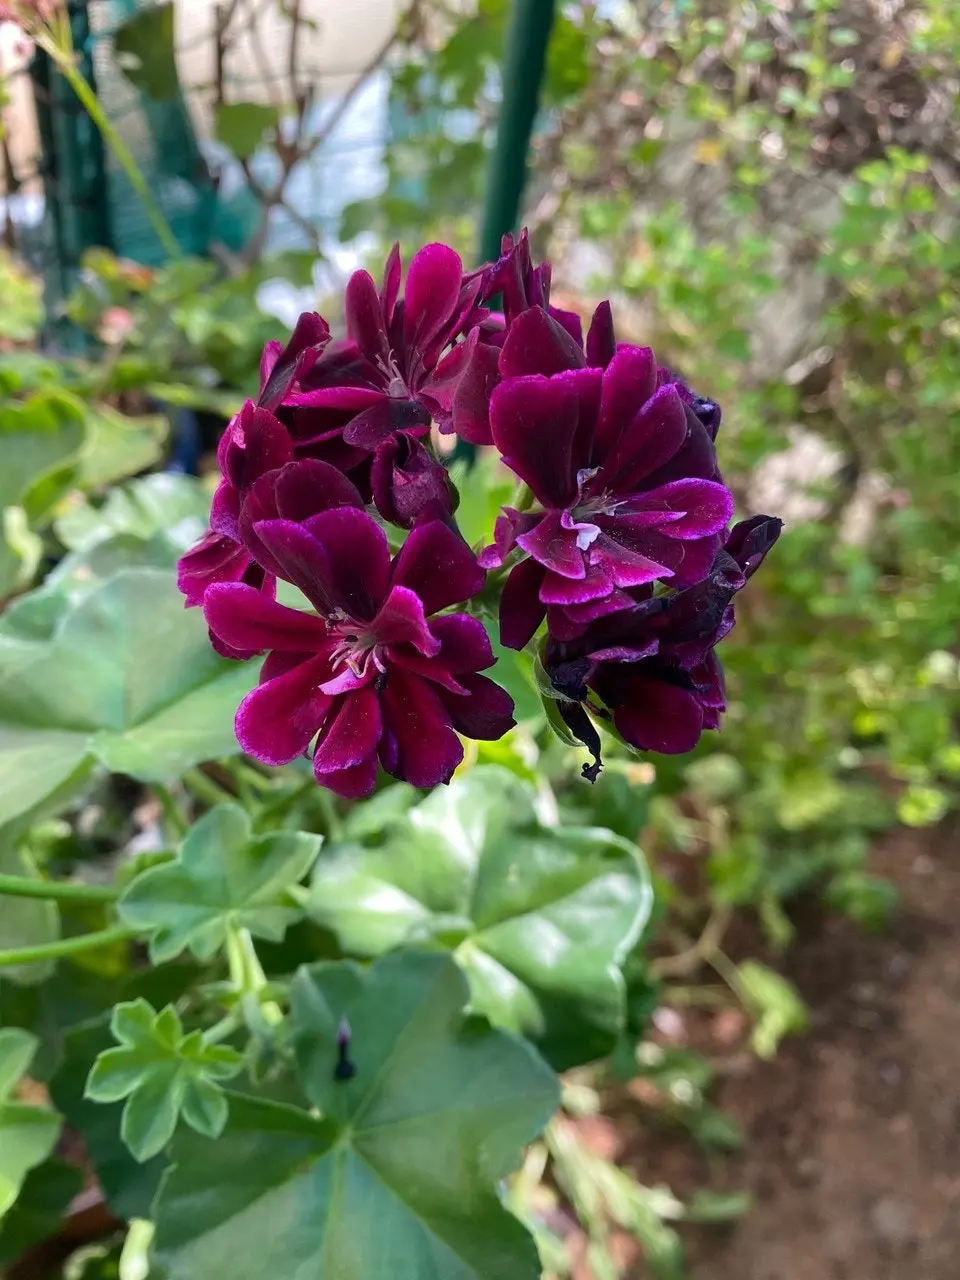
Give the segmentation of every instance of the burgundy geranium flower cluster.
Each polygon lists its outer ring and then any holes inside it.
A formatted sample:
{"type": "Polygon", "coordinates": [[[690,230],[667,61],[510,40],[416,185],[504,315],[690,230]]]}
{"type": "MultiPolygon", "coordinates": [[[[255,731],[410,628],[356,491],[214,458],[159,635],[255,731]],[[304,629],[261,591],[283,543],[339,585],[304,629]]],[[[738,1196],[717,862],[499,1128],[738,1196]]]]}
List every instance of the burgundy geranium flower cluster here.
{"type": "Polygon", "coordinates": [[[362,270],[346,286],[346,339],[335,342],[320,315],[303,314],[287,346],[269,344],[262,360],[258,401],[247,403],[225,431],[218,454],[221,475],[206,536],[180,562],[180,584],[188,605],[202,605],[217,651],[236,659],[267,653],[259,684],[238,709],[237,736],[245,751],[267,764],[284,764],[311,750],[317,781],[348,798],[370,794],[379,767],[420,787],[447,782],[464,754],[459,738],[498,739],[513,725],[511,698],[481,672],[495,664],[484,627],[475,615],[448,611],[497,585],[502,643],[521,650],[545,627],[537,652],[565,729],[595,755],[583,772],[593,780],[601,765],[594,717],[639,750],[689,751],[704,728],[717,728],[724,705],[722,674],[713,649],[733,624],[732,600],[779,534],[780,521],[762,516],[729,528],[734,503],[718,472],[715,445],[721,410],[657,364],[651,350],[616,342],[609,304],[600,304],[584,340],[579,317],[550,305],[550,267],[533,267],[525,235],[505,239],[500,261],[468,274],[454,251],[436,243],[421,249],[409,265],[402,299],[399,251],[390,254],[381,288],[362,270]],[[458,533],[454,516],[457,494],[430,441],[432,426],[477,445],[494,446],[522,484],[478,559],[458,533]],[[287,608],[275,599],[277,578],[299,587],[314,612],[287,608]],[[392,557],[384,524],[406,532],[392,557]]]}

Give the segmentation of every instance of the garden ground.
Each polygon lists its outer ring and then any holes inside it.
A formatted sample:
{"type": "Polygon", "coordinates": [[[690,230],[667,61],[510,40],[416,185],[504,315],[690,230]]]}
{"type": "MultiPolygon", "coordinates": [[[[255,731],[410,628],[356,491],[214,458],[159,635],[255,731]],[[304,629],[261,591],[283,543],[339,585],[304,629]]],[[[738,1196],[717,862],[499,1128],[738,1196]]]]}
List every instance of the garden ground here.
{"type": "MultiPolygon", "coordinates": [[[[956,1280],[960,1255],[960,839],[960,825],[954,823],[929,834],[893,831],[874,850],[872,869],[899,884],[902,908],[886,936],[867,937],[846,920],[823,917],[814,909],[798,918],[799,936],[783,970],[796,984],[811,1008],[812,1024],[807,1036],[784,1042],[776,1061],[764,1064],[729,1043],[740,1027],[724,1012],[686,1034],[723,1064],[723,1082],[714,1100],[737,1119],[747,1135],[742,1154],[711,1162],[698,1155],[687,1138],[659,1135],[631,1123],[633,1106],[626,1105],[616,1132],[628,1136],[624,1156],[646,1185],[665,1182],[681,1195],[708,1184],[717,1191],[749,1190],[756,1201],[752,1212],[731,1228],[691,1228],[686,1238],[693,1280],[956,1280]]],[[[594,1138],[602,1144],[614,1136],[600,1123],[594,1138]]]]}

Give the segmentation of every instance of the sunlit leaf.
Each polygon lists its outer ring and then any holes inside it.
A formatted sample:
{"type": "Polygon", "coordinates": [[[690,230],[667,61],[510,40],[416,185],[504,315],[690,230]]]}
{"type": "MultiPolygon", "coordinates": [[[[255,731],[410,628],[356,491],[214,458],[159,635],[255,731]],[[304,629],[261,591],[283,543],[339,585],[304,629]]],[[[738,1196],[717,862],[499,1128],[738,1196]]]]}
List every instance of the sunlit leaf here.
{"type": "Polygon", "coordinates": [[[470,979],[474,1005],[498,1024],[534,1038],[553,1065],[564,1067],[608,1052],[624,1020],[624,983],[619,967],[648,919],[651,901],[649,881],[635,845],[603,829],[546,826],[537,818],[534,790],[501,768],[481,765],[432,794],[392,826],[382,845],[330,847],[317,864],[309,907],[312,917],[335,931],[346,951],[370,957],[416,938],[451,948],[470,979]]]}

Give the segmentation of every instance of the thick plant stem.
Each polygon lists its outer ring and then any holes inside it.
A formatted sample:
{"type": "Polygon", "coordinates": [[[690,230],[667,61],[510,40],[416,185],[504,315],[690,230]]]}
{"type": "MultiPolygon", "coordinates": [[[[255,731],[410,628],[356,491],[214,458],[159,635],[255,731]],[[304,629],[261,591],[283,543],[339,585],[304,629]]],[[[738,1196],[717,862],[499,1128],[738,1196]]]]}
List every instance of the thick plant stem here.
{"type": "Polygon", "coordinates": [[[67,957],[84,952],[101,948],[136,937],[135,931],[121,926],[84,935],[35,946],[4,950],[0,950],[0,968],[14,967],[67,957]]]}
{"type": "Polygon", "coordinates": [[[37,42],[54,62],[97,127],[143,204],[148,217],[166,253],[173,258],[181,258],[181,249],[165,217],[150,190],[142,173],[124,141],[104,111],[90,85],[77,68],[71,53],[64,51],[50,36],[38,35],[37,42]]]}
{"type": "Polygon", "coordinates": [[[42,880],[4,874],[0,876],[0,896],[7,896],[60,901],[69,901],[107,903],[115,901],[119,892],[112,886],[100,886],[71,882],[42,880]]]}

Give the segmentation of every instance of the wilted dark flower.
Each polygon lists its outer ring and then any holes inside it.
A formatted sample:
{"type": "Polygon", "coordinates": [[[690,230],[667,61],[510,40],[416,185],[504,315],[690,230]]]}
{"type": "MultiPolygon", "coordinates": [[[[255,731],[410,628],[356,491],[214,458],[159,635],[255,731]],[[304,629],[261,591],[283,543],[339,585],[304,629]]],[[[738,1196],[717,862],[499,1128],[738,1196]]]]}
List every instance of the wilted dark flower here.
{"type": "Polygon", "coordinates": [[[690,752],[705,729],[717,729],[725,704],[723,673],[714,648],[734,626],[733,600],[780,535],[781,520],[759,515],[733,527],[706,580],[670,595],[655,595],[649,586],[634,593],[633,607],[593,622],[578,638],[564,641],[551,636],[544,649],[543,665],[558,694],[557,710],[573,734],[591,750],[595,764],[584,768],[585,777],[595,778],[601,764],[599,738],[587,712],[611,726],[623,740],[636,749],[671,754],[690,752]]]}
{"type": "Polygon", "coordinates": [[[453,508],[451,486],[446,468],[411,432],[397,432],[376,449],[371,472],[371,484],[374,501],[379,512],[386,520],[403,528],[410,528],[421,515],[444,516],[451,514],[453,508]]]}
{"type": "Polygon", "coordinates": [[[657,366],[651,349],[621,345],[604,369],[582,366],[555,368],[579,351],[544,311],[536,309],[523,313],[510,331],[500,360],[512,369],[534,363],[555,367],[550,376],[511,376],[497,387],[490,402],[493,438],[505,461],[530,488],[541,509],[521,512],[507,507],[497,523],[494,546],[485,550],[481,561],[487,569],[501,565],[516,545],[532,558],[513,568],[502,596],[501,633],[504,644],[521,649],[534,633],[549,606],[610,609],[632,603],[622,592],[663,578],[680,587],[696,584],[709,572],[734,506],[730,493],[717,479],[716,452],[705,428],[672,383],[657,387],[657,366]]]}
{"type": "Polygon", "coordinates": [[[272,413],[248,401],[227,427],[218,445],[218,461],[222,478],[212,502],[209,530],[195,547],[181,558],[178,565],[178,584],[188,607],[201,605],[206,588],[213,582],[243,581],[257,588],[267,585],[262,567],[255,563],[240,538],[238,525],[244,497],[258,477],[293,460],[293,446],[287,431],[272,413]]]}
{"type": "Polygon", "coordinates": [[[268,765],[286,764],[312,747],[316,780],[345,797],[367,796],[375,785],[378,759],[387,772],[423,788],[449,781],[464,752],[456,734],[495,741],[513,725],[512,700],[501,688],[479,673],[495,663],[483,624],[464,614],[431,615],[478,592],[484,574],[461,537],[441,519],[417,523],[392,561],[384,532],[370,516],[353,506],[339,506],[299,522],[285,518],[256,520],[251,527],[264,560],[276,574],[297,585],[317,611],[315,615],[291,609],[242,584],[219,584],[208,589],[203,606],[209,626],[225,645],[240,651],[268,651],[259,686],[243,700],[236,719],[237,738],[245,751],[268,765]]]}

